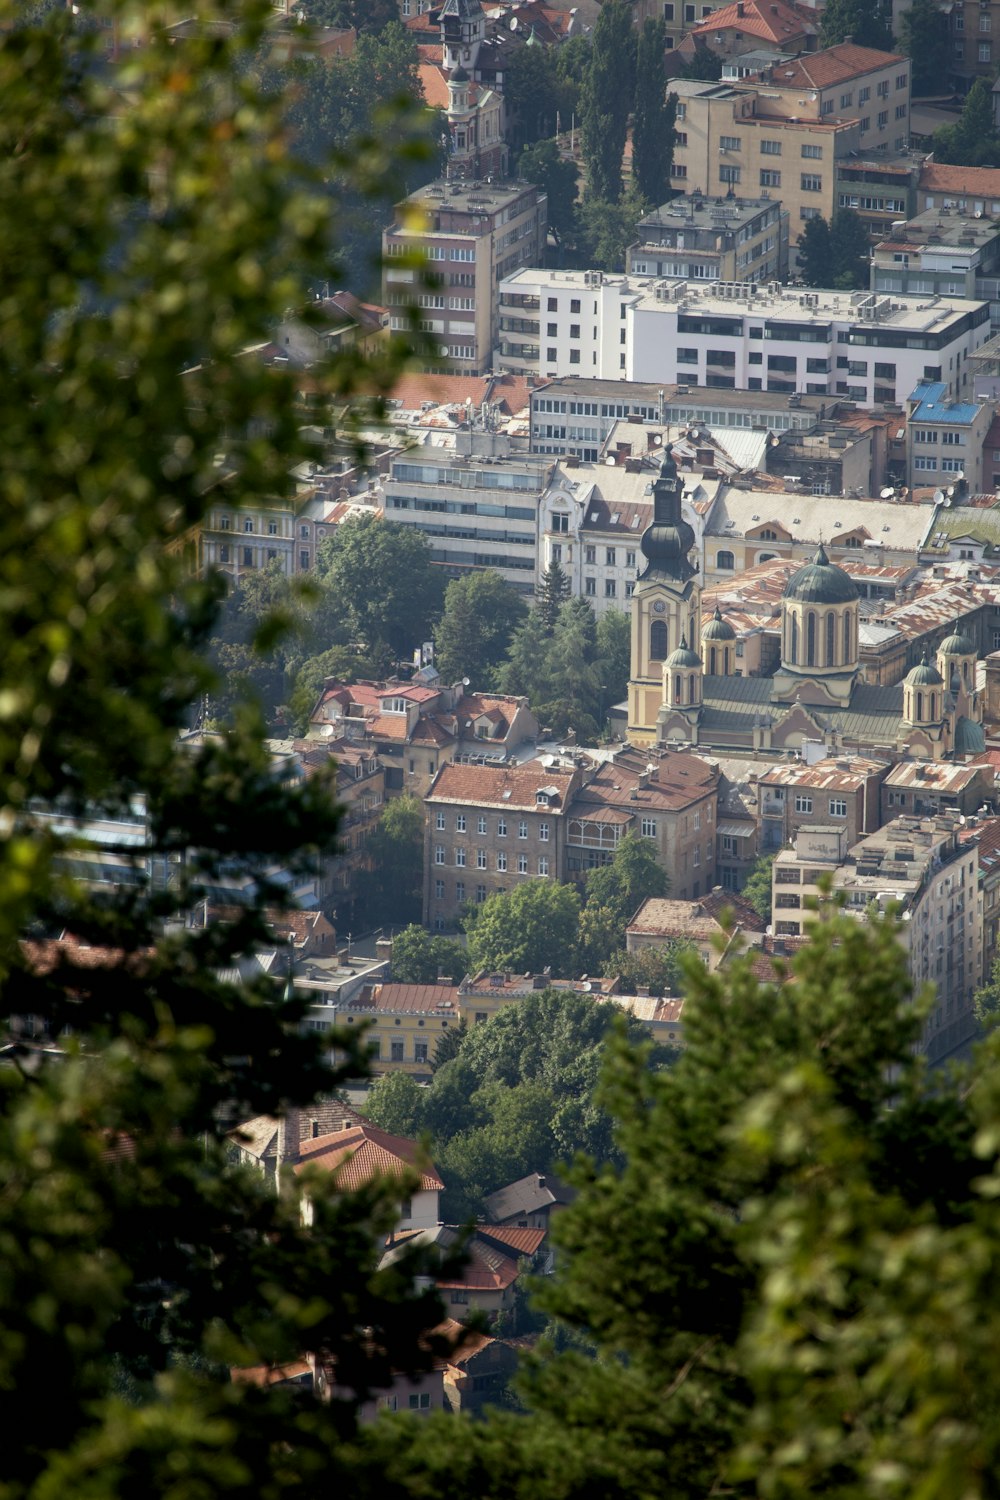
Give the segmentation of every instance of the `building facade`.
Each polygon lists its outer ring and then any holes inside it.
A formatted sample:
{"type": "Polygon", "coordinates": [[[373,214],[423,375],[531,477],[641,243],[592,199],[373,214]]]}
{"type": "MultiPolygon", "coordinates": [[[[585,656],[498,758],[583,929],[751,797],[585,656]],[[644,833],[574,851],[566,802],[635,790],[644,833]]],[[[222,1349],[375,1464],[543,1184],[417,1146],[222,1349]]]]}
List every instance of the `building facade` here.
{"type": "Polygon", "coordinates": [[[627,250],[627,268],[630,273],[707,281],[750,282],[784,279],[788,265],[788,216],[766,191],[758,198],[727,198],[712,201],[693,194],[677,197],[638,221],[638,241],[627,250]]]}

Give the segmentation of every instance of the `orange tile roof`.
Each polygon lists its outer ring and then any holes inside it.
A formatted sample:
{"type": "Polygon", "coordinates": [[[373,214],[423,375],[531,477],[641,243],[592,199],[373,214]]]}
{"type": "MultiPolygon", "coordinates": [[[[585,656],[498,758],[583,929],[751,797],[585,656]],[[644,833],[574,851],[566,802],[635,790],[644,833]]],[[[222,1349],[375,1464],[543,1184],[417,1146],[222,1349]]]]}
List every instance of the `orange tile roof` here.
{"type": "Polygon", "coordinates": [[[684,752],[669,752],[658,756],[653,752],[630,749],[616,755],[614,761],[601,764],[596,774],[578,794],[573,805],[574,816],[590,817],[589,805],[600,804],[623,807],[637,816],[654,808],[668,811],[681,809],[714,793],[719,779],[719,770],[697,756],[684,752]],[[649,765],[655,767],[647,779],[642,780],[649,765]]]}
{"type": "Polygon", "coordinates": [[[311,1366],[304,1360],[296,1360],[287,1364],[272,1366],[263,1364],[251,1367],[233,1367],[230,1371],[230,1377],[233,1382],[239,1384],[249,1384],[261,1387],[265,1387],[301,1379],[312,1374],[311,1366]]]}
{"type": "Polygon", "coordinates": [[[903,56],[845,42],[774,66],[769,73],[772,86],[791,88],[824,88],[846,82],[851,78],[907,61],[903,56]]]}
{"type": "Polygon", "coordinates": [[[549,811],[556,813],[564,811],[576,774],[557,769],[548,769],[533,762],[522,766],[502,767],[450,764],[440,769],[427,799],[470,803],[476,805],[487,804],[521,810],[537,808],[536,794],[549,786],[557,790],[558,803],[550,804],[549,811]]]}
{"type": "Polygon", "coordinates": [[[919,191],[937,191],[955,193],[976,197],[1000,199],[1000,169],[996,168],[948,165],[931,161],[922,165],[919,182],[919,191]]]}
{"type": "Polygon", "coordinates": [[[484,1225],[477,1228],[477,1234],[516,1251],[519,1256],[531,1256],[536,1253],[547,1236],[547,1230],[543,1228],[531,1228],[512,1226],[484,1225]]]}
{"type": "Polygon", "coordinates": [[[391,1135],[366,1122],[348,1129],[302,1142],[299,1159],[294,1168],[297,1173],[310,1166],[317,1166],[338,1174],[338,1184],[349,1190],[368,1185],[379,1176],[399,1178],[416,1167],[421,1172],[420,1187],[426,1190],[443,1189],[444,1185],[433,1166],[423,1167],[421,1160],[423,1153],[417,1143],[391,1135]]]}
{"type": "Polygon", "coordinates": [[[447,110],[449,103],[449,93],[445,74],[440,63],[418,62],[417,72],[419,83],[428,107],[447,110]]]}
{"type": "Polygon", "coordinates": [[[791,37],[805,36],[805,26],[799,14],[781,0],[770,0],[765,4],[757,0],[738,0],[738,2],[721,8],[692,28],[690,35],[697,37],[708,32],[736,29],[747,35],[761,37],[772,42],[787,43],[791,37]]]}
{"type": "Polygon", "coordinates": [[[441,1289],[503,1290],[513,1284],[519,1273],[516,1259],[504,1254],[476,1235],[467,1248],[467,1262],[458,1277],[437,1280],[436,1285],[441,1289]]]}
{"type": "Polygon", "coordinates": [[[381,983],[365,987],[358,998],[345,1008],[357,1011],[370,1010],[394,1012],[398,1011],[425,1014],[434,1013],[442,1009],[456,1010],[457,987],[448,984],[381,983]]]}

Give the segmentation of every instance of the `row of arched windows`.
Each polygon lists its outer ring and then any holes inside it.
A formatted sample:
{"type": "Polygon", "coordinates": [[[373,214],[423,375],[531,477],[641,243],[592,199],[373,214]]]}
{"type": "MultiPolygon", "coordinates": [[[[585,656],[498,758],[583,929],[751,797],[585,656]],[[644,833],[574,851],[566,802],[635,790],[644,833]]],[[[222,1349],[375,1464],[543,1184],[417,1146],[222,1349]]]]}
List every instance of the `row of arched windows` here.
{"type": "Polygon", "coordinates": [[[841,616],[832,611],[822,619],[815,610],[806,610],[800,627],[799,613],[789,610],[786,615],[785,630],[786,661],[791,665],[813,667],[852,666],[855,661],[855,629],[852,610],[847,608],[841,616]]]}

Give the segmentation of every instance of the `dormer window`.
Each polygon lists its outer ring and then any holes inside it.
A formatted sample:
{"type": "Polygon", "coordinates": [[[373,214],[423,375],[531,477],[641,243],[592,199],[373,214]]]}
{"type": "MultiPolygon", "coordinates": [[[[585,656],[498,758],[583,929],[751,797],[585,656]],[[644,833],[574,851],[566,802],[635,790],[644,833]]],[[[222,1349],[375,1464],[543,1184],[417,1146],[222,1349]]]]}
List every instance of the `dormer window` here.
{"type": "Polygon", "coordinates": [[[407,707],[407,703],[405,699],[401,697],[392,697],[382,700],[382,710],[387,713],[393,713],[402,714],[406,712],[407,707]]]}
{"type": "Polygon", "coordinates": [[[547,792],[543,791],[538,791],[536,794],[536,804],[540,806],[549,806],[549,796],[547,792]]]}

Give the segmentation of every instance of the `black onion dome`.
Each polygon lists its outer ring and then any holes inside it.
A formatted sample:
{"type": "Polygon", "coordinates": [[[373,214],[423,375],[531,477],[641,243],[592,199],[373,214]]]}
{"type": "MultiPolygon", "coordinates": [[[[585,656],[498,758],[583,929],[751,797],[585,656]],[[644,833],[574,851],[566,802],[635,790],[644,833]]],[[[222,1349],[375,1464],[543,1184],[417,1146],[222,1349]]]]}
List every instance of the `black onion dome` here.
{"type": "Polygon", "coordinates": [[[838,604],[854,602],[859,598],[858,588],[848,574],[839,566],[830,562],[823,546],[820,544],[811,562],[796,571],[789,579],[783,592],[783,598],[789,601],[820,604],[838,604]]]}
{"type": "Polygon", "coordinates": [[[694,529],[683,518],[681,508],[681,482],[672,456],[666,448],[659,473],[653,487],[654,509],[653,522],[643,535],[639,546],[648,563],[641,576],[645,578],[659,577],[682,583],[696,575],[697,569],[690,561],[688,555],[695,543],[694,529]]]}

